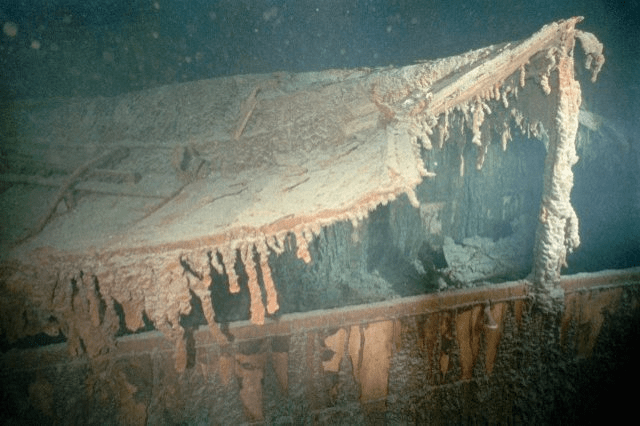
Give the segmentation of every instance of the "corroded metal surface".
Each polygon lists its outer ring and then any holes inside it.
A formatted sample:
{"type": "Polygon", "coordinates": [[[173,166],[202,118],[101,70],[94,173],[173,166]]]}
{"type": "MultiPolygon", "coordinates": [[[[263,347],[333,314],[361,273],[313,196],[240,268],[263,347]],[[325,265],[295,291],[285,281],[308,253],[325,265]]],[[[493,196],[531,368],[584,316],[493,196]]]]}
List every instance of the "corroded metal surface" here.
{"type": "Polygon", "coordinates": [[[565,276],[560,283],[566,290],[566,309],[561,318],[533,309],[526,282],[515,282],[493,287],[414,297],[368,305],[287,315],[258,327],[248,321],[230,324],[229,332],[236,336],[233,342],[221,347],[204,327],[193,331],[187,371],[177,374],[172,367],[173,350],[160,333],[153,332],[119,338],[116,351],[109,356],[72,361],[63,345],[5,353],[1,359],[3,383],[13,389],[5,401],[8,405],[27,397],[40,417],[87,423],[123,420],[130,424],[173,422],[238,423],[246,422],[285,423],[302,422],[368,424],[375,417],[391,422],[507,422],[546,423],[553,415],[550,402],[565,398],[579,405],[584,391],[580,386],[581,374],[570,373],[582,367],[593,379],[601,369],[610,375],[613,371],[624,342],[609,344],[612,335],[625,331],[618,324],[638,321],[640,301],[640,269],[565,276]],[[530,389],[546,389],[546,394],[530,394],[530,389]],[[57,395],[64,395],[64,403],[59,403],[57,395]]]}
{"type": "MultiPolygon", "coordinates": [[[[226,277],[230,294],[239,293],[240,274],[247,279],[251,322],[261,325],[280,308],[269,259],[291,248],[305,265],[313,261],[309,248],[325,226],[348,220],[356,227],[375,208],[405,196],[415,209],[422,207],[413,190],[425,178],[434,178],[434,173],[425,169],[421,151],[452,143],[460,148],[460,176],[467,170],[462,153],[469,133],[477,152],[475,168],[482,169],[492,136],[497,134],[506,150],[513,129],[538,137],[554,128],[570,145],[575,134],[564,135],[567,123],[576,126],[579,91],[573,90],[565,103],[562,90],[573,87],[573,38],[581,37],[594,76],[602,65],[601,44],[573,29],[580,17],[547,25],[527,40],[484,48],[457,56],[400,68],[232,77],[166,87],[112,98],[30,101],[5,107],[15,124],[10,159],[18,171],[2,179],[12,185],[1,194],[3,209],[2,250],[0,327],[10,340],[43,332],[66,335],[70,353],[98,356],[113,349],[121,318],[115,306],[122,307],[126,329],[137,331],[147,318],[176,345],[176,368],[182,372],[188,364],[187,337],[181,318],[191,313],[193,297],[199,301],[213,337],[224,344],[227,340],[217,323],[210,293],[214,274],[226,277]],[[61,183],[57,191],[41,187],[57,178],[61,183]],[[14,185],[22,180],[33,186],[14,185]]],[[[551,229],[541,235],[535,274],[538,286],[554,285],[566,251],[574,246],[575,222],[568,197],[573,177],[564,170],[560,203],[567,212],[548,207],[558,180],[550,175],[540,220],[558,215],[551,229]]],[[[572,165],[552,150],[548,157],[549,164],[572,165]]]]}

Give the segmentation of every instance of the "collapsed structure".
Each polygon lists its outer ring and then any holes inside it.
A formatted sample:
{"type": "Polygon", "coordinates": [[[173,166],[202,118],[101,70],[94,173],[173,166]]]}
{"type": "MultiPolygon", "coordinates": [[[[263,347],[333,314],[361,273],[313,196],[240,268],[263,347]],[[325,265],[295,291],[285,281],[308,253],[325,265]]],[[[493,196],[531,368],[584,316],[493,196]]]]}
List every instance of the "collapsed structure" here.
{"type": "Polygon", "coordinates": [[[56,165],[48,175],[28,164],[13,164],[1,178],[11,186],[2,193],[3,230],[0,299],[0,330],[11,340],[43,332],[66,336],[70,353],[98,356],[113,347],[122,316],[128,331],[140,330],[148,319],[176,345],[176,368],[181,372],[187,365],[185,331],[179,320],[192,309],[192,298],[198,298],[214,339],[222,343],[228,338],[217,325],[210,289],[214,272],[227,277],[229,293],[240,292],[239,269],[246,273],[252,323],[262,324],[279,309],[277,286],[268,259],[290,249],[305,263],[313,262],[310,247],[323,228],[345,220],[356,226],[374,209],[405,194],[415,208],[421,207],[414,188],[424,179],[438,179],[433,170],[426,170],[421,152],[453,144],[460,148],[459,172],[462,177],[471,167],[482,169],[490,144],[498,141],[506,151],[514,131],[548,140],[543,189],[531,280],[543,306],[553,300],[566,255],[579,245],[578,220],[570,202],[581,91],[574,77],[574,41],[579,39],[594,81],[604,61],[602,46],[593,35],[574,29],[581,17],[547,25],[528,39],[397,69],[365,69],[299,74],[248,75],[189,83],[110,98],[17,102],[6,108],[12,115],[14,152],[28,148],[31,160],[56,165]],[[465,164],[463,153],[468,134],[477,151],[476,164],[465,164]],[[38,187],[58,187],[48,206],[40,204],[38,187]],[[18,184],[37,185],[27,196],[18,192],[18,184]],[[74,190],[86,195],[75,201],[74,190]],[[25,219],[24,210],[36,213],[25,219]],[[55,179],[61,169],[67,176],[55,179]]]}

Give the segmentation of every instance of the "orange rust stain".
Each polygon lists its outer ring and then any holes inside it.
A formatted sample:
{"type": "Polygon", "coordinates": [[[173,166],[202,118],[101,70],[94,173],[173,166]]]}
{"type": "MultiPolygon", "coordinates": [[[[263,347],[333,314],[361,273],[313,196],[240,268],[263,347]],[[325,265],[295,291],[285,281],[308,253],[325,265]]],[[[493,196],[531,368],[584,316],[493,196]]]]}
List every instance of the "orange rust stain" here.
{"type": "Polygon", "coordinates": [[[272,355],[272,360],[274,367],[275,372],[280,388],[281,392],[286,395],[288,392],[288,352],[273,352],[272,355]]]}
{"type": "Polygon", "coordinates": [[[604,320],[604,311],[610,311],[611,312],[616,310],[622,294],[623,289],[620,287],[612,289],[569,293],[565,298],[565,311],[561,325],[561,343],[566,346],[568,329],[573,322],[577,327],[576,342],[577,355],[582,356],[591,356],[601,330],[604,320]]]}
{"type": "Polygon", "coordinates": [[[563,316],[561,320],[561,326],[560,337],[561,345],[566,348],[567,343],[567,334],[572,321],[576,315],[577,308],[575,307],[579,305],[580,293],[573,292],[571,293],[565,293],[564,308],[563,316]]]}
{"type": "Polygon", "coordinates": [[[439,329],[441,338],[444,338],[448,340],[454,339],[451,330],[451,320],[452,320],[450,312],[444,312],[440,314],[439,329]]]}
{"type": "Polygon", "coordinates": [[[432,354],[439,337],[438,331],[438,327],[440,316],[437,312],[428,316],[425,321],[424,326],[424,336],[423,347],[428,354],[432,354]]]}
{"type": "Polygon", "coordinates": [[[264,420],[263,405],[263,391],[262,382],[264,375],[264,369],[266,361],[266,354],[262,353],[247,355],[238,353],[235,357],[236,359],[236,375],[241,382],[240,397],[243,404],[246,416],[252,422],[264,420]]]}
{"type": "Polygon", "coordinates": [[[233,357],[228,355],[221,355],[218,360],[218,372],[221,379],[223,385],[228,386],[231,380],[232,374],[235,368],[235,361],[233,357]]]}
{"type": "Polygon", "coordinates": [[[499,303],[492,306],[490,311],[492,316],[498,327],[494,329],[485,328],[486,355],[485,368],[488,375],[491,376],[497,354],[498,347],[502,334],[504,313],[506,308],[505,303],[499,303]]]}
{"type": "Polygon", "coordinates": [[[369,324],[364,330],[364,342],[362,356],[362,362],[359,372],[359,381],[361,385],[361,401],[364,402],[374,401],[387,396],[388,388],[388,378],[394,333],[394,326],[393,321],[384,321],[369,324]]]}
{"type": "Polygon", "coordinates": [[[449,363],[450,359],[448,354],[442,352],[439,361],[441,373],[444,375],[446,374],[449,368],[449,363]]]}
{"type": "MultiPolygon", "coordinates": [[[[451,329],[451,324],[452,320],[450,312],[443,312],[439,314],[439,336],[441,340],[444,348],[450,346],[443,343],[448,342],[453,341],[453,335],[451,329]]],[[[439,359],[440,370],[443,376],[447,373],[450,366],[450,355],[443,350],[440,354],[439,359]]],[[[435,339],[438,339],[438,336],[435,336],[435,339]]]]}
{"type": "Polygon", "coordinates": [[[394,334],[393,343],[394,345],[393,350],[395,351],[401,348],[402,342],[402,326],[401,321],[400,321],[396,319],[394,322],[394,334]]]}
{"type": "Polygon", "coordinates": [[[346,334],[346,330],[341,328],[335,333],[325,338],[324,345],[334,353],[331,359],[322,362],[322,365],[325,372],[332,372],[337,373],[340,367],[340,363],[344,355],[344,351],[346,334]]]}
{"type": "Polygon", "coordinates": [[[348,349],[349,355],[351,359],[353,367],[353,373],[355,378],[359,378],[360,367],[361,363],[360,360],[362,341],[361,343],[362,336],[360,332],[360,326],[352,326],[350,332],[349,336],[348,349]]]}
{"type": "Polygon", "coordinates": [[[460,352],[461,370],[461,380],[466,380],[471,379],[479,350],[480,344],[480,337],[482,333],[483,324],[482,315],[482,306],[477,306],[472,309],[464,311],[458,314],[456,318],[456,332],[457,340],[460,352]]]}

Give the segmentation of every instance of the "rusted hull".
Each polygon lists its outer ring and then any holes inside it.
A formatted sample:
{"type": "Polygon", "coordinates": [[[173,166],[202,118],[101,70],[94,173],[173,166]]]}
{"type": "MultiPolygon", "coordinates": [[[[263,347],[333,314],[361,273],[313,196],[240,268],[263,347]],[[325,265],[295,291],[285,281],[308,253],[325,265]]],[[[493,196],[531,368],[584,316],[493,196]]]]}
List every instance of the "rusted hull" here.
{"type": "Polygon", "coordinates": [[[529,284],[524,281],[483,288],[413,297],[373,304],[286,315],[257,327],[248,321],[232,323],[226,331],[235,338],[225,347],[215,343],[207,327],[190,331],[188,340],[189,367],[181,374],[173,369],[174,348],[158,331],[118,338],[116,352],[104,359],[71,359],[63,344],[32,350],[14,350],[2,355],[2,380],[5,385],[4,398],[12,408],[9,419],[93,423],[162,424],[168,423],[229,424],[261,422],[269,424],[401,423],[550,422],[560,406],[565,416],[578,416],[594,395],[584,390],[605,374],[609,382],[625,369],[623,353],[638,325],[640,297],[640,268],[564,277],[565,311],[558,317],[536,309],[529,295],[529,284]]]}

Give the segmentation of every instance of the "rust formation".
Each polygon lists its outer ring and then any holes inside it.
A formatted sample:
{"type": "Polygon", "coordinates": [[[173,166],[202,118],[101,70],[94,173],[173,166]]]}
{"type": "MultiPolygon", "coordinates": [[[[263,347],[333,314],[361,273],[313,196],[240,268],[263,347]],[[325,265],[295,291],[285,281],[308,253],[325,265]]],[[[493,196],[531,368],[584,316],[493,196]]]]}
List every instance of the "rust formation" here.
{"type": "MultiPolygon", "coordinates": [[[[379,205],[389,203],[404,194],[415,208],[421,208],[414,189],[424,179],[438,177],[426,168],[420,152],[453,143],[460,147],[460,176],[467,170],[462,153],[468,131],[477,151],[475,167],[481,170],[495,135],[506,151],[514,130],[549,141],[532,280],[541,295],[554,295],[566,254],[579,245],[577,217],[570,203],[581,87],[574,78],[573,51],[579,38],[594,80],[604,61],[602,47],[594,36],[574,29],[581,17],[546,25],[527,40],[481,49],[457,56],[396,69],[369,69],[318,73],[238,76],[160,88],[107,99],[77,99],[33,105],[15,104],[16,114],[30,114],[35,124],[14,142],[56,145],[101,160],[113,150],[126,149],[128,156],[112,164],[114,170],[133,168],[143,178],[137,183],[102,181],[90,183],[90,197],[67,211],[54,214],[63,195],[57,196],[44,224],[27,225],[27,238],[4,235],[2,251],[0,330],[12,340],[41,332],[66,335],[70,352],[95,357],[108,351],[114,344],[119,321],[115,303],[121,305],[127,330],[141,330],[146,318],[176,346],[176,370],[183,371],[188,364],[185,331],[179,320],[191,311],[193,296],[199,299],[213,337],[222,344],[228,339],[216,324],[210,293],[213,272],[227,277],[230,294],[240,290],[237,268],[240,263],[248,278],[251,323],[262,324],[279,309],[277,288],[268,259],[290,249],[306,264],[313,262],[311,246],[324,227],[347,220],[356,227],[379,205]],[[174,151],[182,143],[191,148],[174,151]],[[174,173],[173,181],[162,177],[174,173]],[[178,179],[188,171],[189,179],[178,179]]],[[[336,340],[336,345],[350,346],[352,341],[392,335],[392,327],[384,324],[357,337],[358,328],[336,340]]],[[[459,334],[469,332],[483,312],[480,307],[456,322],[459,334]]],[[[372,400],[386,391],[362,370],[359,379],[370,384],[372,400]]],[[[473,366],[478,350],[472,341],[464,353],[465,363],[473,366]]],[[[384,355],[392,341],[383,341],[384,351],[364,352],[363,359],[384,355]]],[[[81,174],[97,161],[84,161],[81,174]]],[[[74,184],[81,172],[70,173],[74,184]]]]}

